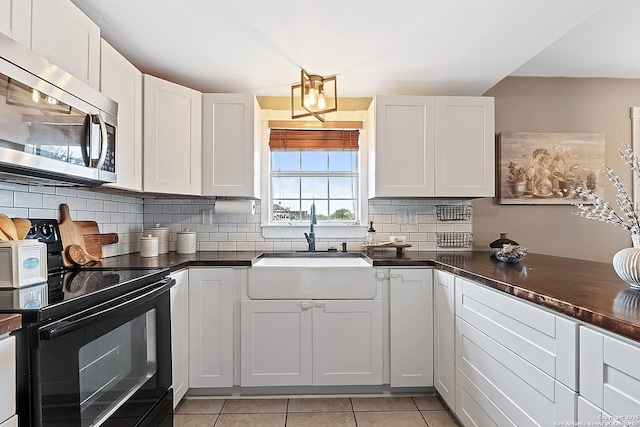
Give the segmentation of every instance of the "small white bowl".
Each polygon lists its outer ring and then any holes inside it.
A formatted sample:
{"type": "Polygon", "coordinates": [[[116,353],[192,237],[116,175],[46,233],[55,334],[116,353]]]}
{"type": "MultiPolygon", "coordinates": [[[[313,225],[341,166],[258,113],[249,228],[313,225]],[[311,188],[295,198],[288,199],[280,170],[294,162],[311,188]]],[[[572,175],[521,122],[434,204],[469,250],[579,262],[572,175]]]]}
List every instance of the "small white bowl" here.
{"type": "Polygon", "coordinates": [[[398,235],[400,236],[390,236],[390,241],[393,243],[402,243],[406,242],[406,236],[402,235],[398,235]]]}

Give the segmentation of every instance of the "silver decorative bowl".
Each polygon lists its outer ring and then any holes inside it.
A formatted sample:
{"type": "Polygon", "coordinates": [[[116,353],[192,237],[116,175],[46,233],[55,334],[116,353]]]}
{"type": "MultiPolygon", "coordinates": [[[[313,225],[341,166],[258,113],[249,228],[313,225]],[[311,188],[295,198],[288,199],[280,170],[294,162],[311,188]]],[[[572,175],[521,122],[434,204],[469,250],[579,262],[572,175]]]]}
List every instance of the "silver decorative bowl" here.
{"type": "Polygon", "coordinates": [[[499,261],[509,263],[519,263],[523,259],[524,259],[527,253],[527,249],[521,246],[505,244],[502,248],[494,248],[494,255],[499,261]]]}

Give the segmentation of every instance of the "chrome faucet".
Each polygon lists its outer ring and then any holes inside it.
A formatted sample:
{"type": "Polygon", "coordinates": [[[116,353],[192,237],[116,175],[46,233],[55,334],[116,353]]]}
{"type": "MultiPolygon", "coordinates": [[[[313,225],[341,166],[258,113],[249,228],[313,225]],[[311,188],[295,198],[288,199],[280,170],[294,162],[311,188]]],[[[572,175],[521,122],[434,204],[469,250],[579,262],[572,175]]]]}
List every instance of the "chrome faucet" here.
{"type": "Polygon", "coordinates": [[[309,233],[303,233],[308,243],[308,252],[315,252],[315,236],[314,227],[317,223],[316,210],[315,206],[315,202],[313,200],[310,210],[310,229],[309,233]]]}

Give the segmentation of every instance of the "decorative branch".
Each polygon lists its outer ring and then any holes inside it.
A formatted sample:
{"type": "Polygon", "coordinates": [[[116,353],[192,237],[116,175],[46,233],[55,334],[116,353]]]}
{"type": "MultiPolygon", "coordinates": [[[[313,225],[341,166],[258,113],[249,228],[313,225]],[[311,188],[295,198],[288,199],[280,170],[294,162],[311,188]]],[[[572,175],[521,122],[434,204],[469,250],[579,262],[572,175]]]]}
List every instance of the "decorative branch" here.
{"type": "MultiPolygon", "coordinates": [[[[629,231],[633,234],[640,234],[640,219],[633,200],[622,183],[619,178],[610,167],[606,166],[606,174],[616,189],[616,201],[622,212],[621,216],[605,201],[591,190],[581,185],[572,188],[572,193],[584,199],[589,199],[593,200],[593,205],[587,206],[580,203],[574,204],[580,211],[572,213],[587,219],[596,220],[612,224],[629,231]]],[[[622,157],[640,179],[640,161],[631,148],[624,144],[625,150],[619,150],[622,157]]]]}

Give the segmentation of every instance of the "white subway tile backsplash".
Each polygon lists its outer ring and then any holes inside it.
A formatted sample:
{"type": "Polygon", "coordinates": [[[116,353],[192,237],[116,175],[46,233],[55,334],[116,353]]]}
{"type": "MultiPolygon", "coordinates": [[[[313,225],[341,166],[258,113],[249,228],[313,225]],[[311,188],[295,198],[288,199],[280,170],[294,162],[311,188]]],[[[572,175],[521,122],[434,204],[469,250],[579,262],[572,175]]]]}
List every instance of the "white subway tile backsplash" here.
{"type": "Polygon", "coordinates": [[[14,194],[14,200],[13,207],[39,208],[43,208],[43,194],[16,191],[14,194]]]}
{"type": "Polygon", "coordinates": [[[55,194],[64,196],[73,197],[78,197],[78,190],[74,188],[64,187],[56,187],[56,191],[55,194]]]}
{"type": "Polygon", "coordinates": [[[222,251],[235,251],[236,249],[236,243],[234,242],[219,242],[218,245],[219,250],[222,251]]]}
{"type": "Polygon", "coordinates": [[[0,206],[13,206],[14,198],[14,192],[9,190],[0,190],[0,206]]]}

